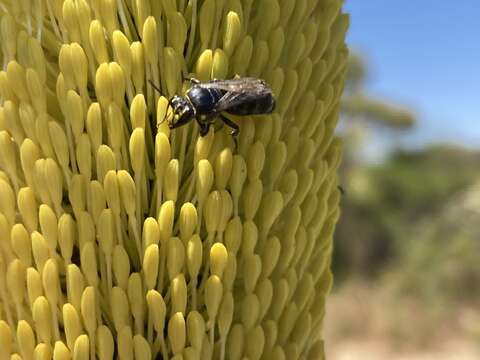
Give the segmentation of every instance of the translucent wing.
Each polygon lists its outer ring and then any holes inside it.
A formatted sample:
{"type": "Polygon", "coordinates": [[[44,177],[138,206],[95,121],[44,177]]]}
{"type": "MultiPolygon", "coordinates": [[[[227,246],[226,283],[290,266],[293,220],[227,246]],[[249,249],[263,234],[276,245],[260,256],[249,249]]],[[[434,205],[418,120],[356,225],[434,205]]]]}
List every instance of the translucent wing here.
{"type": "Polygon", "coordinates": [[[255,78],[238,78],[240,79],[224,80],[214,80],[210,82],[200,84],[200,87],[217,89],[225,91],[225,93],[216,104],[215,109],[217,112],[228,111],[228,109],[253,100],[259,97],[273,93],[264,80],[255,78]]]}

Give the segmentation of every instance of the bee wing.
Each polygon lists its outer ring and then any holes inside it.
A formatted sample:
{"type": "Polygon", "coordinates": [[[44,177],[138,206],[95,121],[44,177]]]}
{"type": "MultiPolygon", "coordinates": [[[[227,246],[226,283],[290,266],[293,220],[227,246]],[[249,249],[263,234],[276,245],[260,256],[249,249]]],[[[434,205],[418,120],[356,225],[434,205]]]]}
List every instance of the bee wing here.
{"type": "Polygon", "coordinates": [[[209,82],[200,84],[201,87],[206,88],[210,88],[219,89],[224,91],[235,92],[254,92],[271,91],[270,89],[264,80],[256,78],[237,78],[239,79],[223,80],[213,80],[209,82]]]}
{"type": "Polygon", "coordinates": [[[238,78],[240,79],[224,80],[214,80],[208,83],[201,84],[201,87],[219,89],[226,92],[216,104],[215,109],[217,112],[226,111],[231,108],[260,96],[267,94],[271,94],[271,90],[265,82],[264,80],[255,78],[238,78]]]}

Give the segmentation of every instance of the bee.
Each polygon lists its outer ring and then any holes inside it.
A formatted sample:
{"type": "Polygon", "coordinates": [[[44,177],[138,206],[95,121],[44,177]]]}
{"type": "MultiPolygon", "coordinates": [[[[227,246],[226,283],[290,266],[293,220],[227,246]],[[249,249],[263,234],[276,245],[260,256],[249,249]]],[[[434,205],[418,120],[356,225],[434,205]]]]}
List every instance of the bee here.
{"type": "MultiPolygon", "coordinates": [[[[185,125],[194,119],[198,122],[200,136],[204,136],[209,132],[210,126],[214,124],[217,119],[221,119],[223,123],[232,129],[231,134],[234,138],[235,144],[239,131],[239,126],[234,122],[223,115],[225,114],[238,115],[243,116],[250,115],[271,114],[275,108],[276,101],[271,89],[263,79],[244,77],[246,78],[236,77],[234,79],[228,80],[214,80],[204,83],[194,78],[188,79],[192,85],[187,91],[185,96],[174,95],[169,101],[167,109],[172,106],[173,112],[173,121],[169,123],[169,128],[174,129],[185,125]]],[[[160,91],[155,85],[151,83],[156,90],[160,91]]]]}

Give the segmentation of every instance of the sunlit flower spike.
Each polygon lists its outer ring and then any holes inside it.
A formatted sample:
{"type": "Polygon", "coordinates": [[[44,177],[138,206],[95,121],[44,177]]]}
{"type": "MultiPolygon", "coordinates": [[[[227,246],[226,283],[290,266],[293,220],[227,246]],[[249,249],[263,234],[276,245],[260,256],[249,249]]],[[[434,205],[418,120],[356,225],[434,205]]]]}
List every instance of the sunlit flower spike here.
{"type": "Polygon", "coordinates": [[[341,0],[37,0],[0,0],[0,39],[3,69],[0,76],[0,359],[215,359],[248,360],[271,359],[324,359],[321,331],[326,297],[332,282],[330,267],[332,236],[339,215],[336,171],[341,157],[341,144],[334,134],[343,86],[347,51],[344,40],[349,18],[341,12],[341,0]],[[183,78],[194,77],[203,82],[213,79],[230,79],[236,76],[262,78],[271,86],[278,104],[273,115],[231,117],[241,128],[236,148],[227,128],[212,127],[204,137],[194,122],[172,131],[162,119],[171,115],[167,105],[172,95],[183,95],[191,84],[183,78]],[[149,83],[157,84],[160,94],[149,83]]]}

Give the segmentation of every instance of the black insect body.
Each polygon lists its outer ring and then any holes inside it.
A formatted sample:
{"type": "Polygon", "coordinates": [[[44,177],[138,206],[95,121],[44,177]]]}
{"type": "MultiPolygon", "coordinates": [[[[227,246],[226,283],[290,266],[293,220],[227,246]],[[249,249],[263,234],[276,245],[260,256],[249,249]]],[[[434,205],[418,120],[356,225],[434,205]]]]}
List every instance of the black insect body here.
{"type": "Polygon", "coordinates": [[[186,93],[185,96],[175,96],[170,99],[169,104],[173,109],[174,116],[178,118],[175,122],[170,123],[169,126],[172,129],[183,126],[195,118],[200,128],[200,135],[204,136],[208,133],[210,126],[219,118],[228,126],[232,129],[232,136],[236,137],[239,132],[239,128],[237,124],[224,116],[223,113],[242,116],[247,115],[269,114],[275,109],[275,99],[271,89],[264,80],[255,78],[235,78],[231,80],[214,80],[203,83],[195,79],[190,79],[192,86],[186,93]]]}

